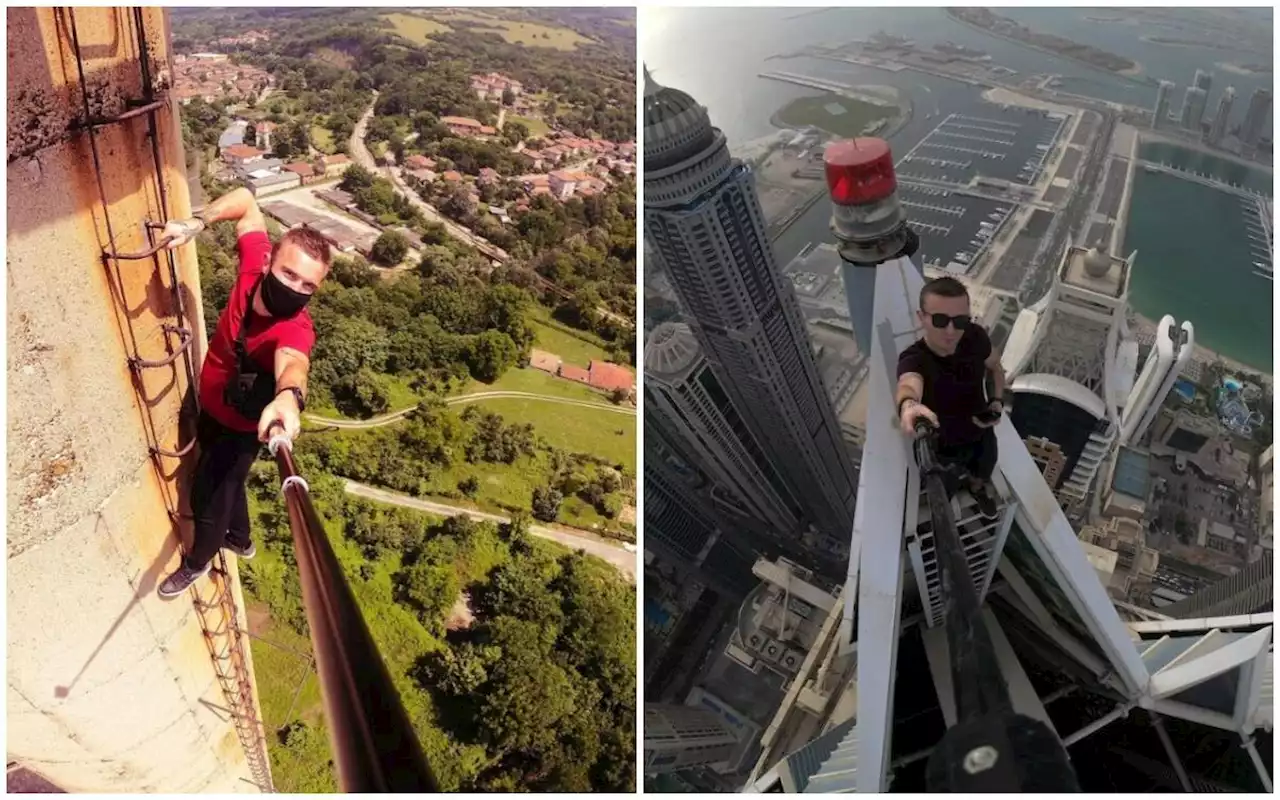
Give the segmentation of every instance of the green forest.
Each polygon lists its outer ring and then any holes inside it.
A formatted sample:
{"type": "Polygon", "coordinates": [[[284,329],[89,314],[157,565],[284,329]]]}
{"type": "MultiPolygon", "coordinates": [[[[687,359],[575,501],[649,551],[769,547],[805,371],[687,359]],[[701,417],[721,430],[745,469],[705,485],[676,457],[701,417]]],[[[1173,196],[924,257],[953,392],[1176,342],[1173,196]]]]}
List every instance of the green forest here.
{"type": "MultiPolygon", "coordinates": [[[[635,659],[634,590],[609,564],[529,536],[524,517],[502,527],[458,517],[442,520],[404,509],[386,508],[344,495],[340,480],[325,476],[315,457],[299,449],[298,464],[310,481],[312,497],[380,651],[393,676],[432,768],[445,791],[493,791],[634,792],[635,659]]],[[[249,486],[260,555],[240,566],[252,619],[260,619],[253,650],[277,791],[330,792],[337,790],[315,677],[301,653],[310,649],[287,516],[280,502],[274,464],[256,464],[249,486]]]]}

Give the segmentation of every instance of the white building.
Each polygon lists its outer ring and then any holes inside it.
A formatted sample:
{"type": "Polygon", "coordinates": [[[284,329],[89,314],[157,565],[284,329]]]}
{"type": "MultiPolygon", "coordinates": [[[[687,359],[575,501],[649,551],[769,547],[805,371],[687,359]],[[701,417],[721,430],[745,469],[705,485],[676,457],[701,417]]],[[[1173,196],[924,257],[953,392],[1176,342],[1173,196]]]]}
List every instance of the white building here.
{"type": "Polygon", "coordinates": [[[1158,86],[1153,114],[1152,125],[1153,129],[1161,127],[1167,123],[1170,107],[1170,98],[1175,84],[1169,81],[1161,80],[1158,86]]]}
{"type": "Polygon", "coordinates": [[[1227,133],[1229,120],[1236,93],[1234,87],[1228,86],[1224,91],[1219,101],[1212,125],[1209,134],[1209,142],[1216,145],[1221,143],[1227,133]]]}
{"type": "Polygon", "coordinates": [[[673,704],[646,703],[644,707],[643,745],[645,774],[656,774],[699,766],[726,767],[738,745],[738,738],[715,711],[707,708],[673,704]]]}
{"type": "Polygon", "coordinates": [[[1146,431],[1193,349],[1193,333],[1190,323],[1184,323],[1175,344],[1172,317],[1162,319],[1157,341],[1141,375],[1137,376],[1138,342],[1129,330],[1125,318],[1132,257],[1124,259],[1097,251],[1070,246],[1045,297],[1018,315],[1001,357],[1011,397],[1013,423],[1023,438],[1034,437],[1056,445],[1062,457],[1057,485],[1050,486],[1074,517],[1082,517],[1099,468],[1109,460],[1117,443],[1136,441],[1146,431]]]}

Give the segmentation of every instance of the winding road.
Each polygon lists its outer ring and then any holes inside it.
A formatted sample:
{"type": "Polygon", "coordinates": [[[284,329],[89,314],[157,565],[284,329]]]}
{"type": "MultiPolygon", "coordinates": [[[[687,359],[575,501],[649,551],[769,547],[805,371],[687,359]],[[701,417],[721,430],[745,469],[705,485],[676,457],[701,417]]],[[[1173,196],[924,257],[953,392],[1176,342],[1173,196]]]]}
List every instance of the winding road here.
{"type": "MultiPolygon", "coordinates": [[[[493,391],[474,393],[448,398],[444,401],[446,405],[458,405],[486,400],[501,399],[529,399],[594,409],[632,416],[636,416],[636,408],[628,406],[618,406],[556,396],[516,391],[493,391]]],[[[381,427],[399,421],[416,409],[417,405],[365,420],[336,419],[310,414],[303,414],[304,421],[322,424],[344,429],[359,429],[381,427]]]]}
{"type": "Polygon", "coordinates": [[[474,247],[489,258],[502,262],[508,261],[509,256],[505,251],[490,242],[448,219],[404,184],[398,171],[388,168],[380,170],[364,141],[369,121],[373,116],[378,92],[374,92],[374,101],[364,113],[353,130],[348,149],[357,163],[376,174],[383,172],[392,183],[397,192],[407,199],[422,212],[428,221],[437,222],[443,225],[449,235],[474,247]]]}
{"type": "MultiPolygon", "coordinates": [[[[573,550],[582,550],[607,562],[624,575],[630,583],[635,583],[637,554],[622,543],[602,538],[585,531],[557,526],[530,525],[529,534],[553,541],[573,550]]],[[[349,494],[380,502],[414,509],[444,516],[466,515],[479,520],[501,523],[509,522],[509,518],[501,515],[460,507],[438,502],[413,498],[347,479],[344,490],[349,494]]]]}

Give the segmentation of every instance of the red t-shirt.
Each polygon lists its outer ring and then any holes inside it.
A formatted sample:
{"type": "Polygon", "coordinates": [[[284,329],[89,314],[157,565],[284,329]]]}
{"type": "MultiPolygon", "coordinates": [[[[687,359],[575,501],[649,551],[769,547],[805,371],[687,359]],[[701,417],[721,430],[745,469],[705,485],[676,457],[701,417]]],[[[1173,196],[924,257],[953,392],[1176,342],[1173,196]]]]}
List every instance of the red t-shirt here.
{"type": "MultiPolygon", "coordinates": [[[[202,408],[221,424],[231,429],[246,432],[257,432],[258,419],[250,420],[224,402],[223,392],[236,373],[237,368],[234,344],[250,302],[250,295],[270,257],[272,245],[266,232],[256,231],[241,236],[238,241],[240,259],[238,277],[225,309],[219,319],[202,368],[199,396],[202,408]]],[[[280,320],[255,314],[251,319],[246,337],[246,349],[250,358],[261,370],[274,373],[275,353],[279,347],[289,347],[309,356],[316,338],[309,310],[305,309],[290,319],[280,320]]]]}

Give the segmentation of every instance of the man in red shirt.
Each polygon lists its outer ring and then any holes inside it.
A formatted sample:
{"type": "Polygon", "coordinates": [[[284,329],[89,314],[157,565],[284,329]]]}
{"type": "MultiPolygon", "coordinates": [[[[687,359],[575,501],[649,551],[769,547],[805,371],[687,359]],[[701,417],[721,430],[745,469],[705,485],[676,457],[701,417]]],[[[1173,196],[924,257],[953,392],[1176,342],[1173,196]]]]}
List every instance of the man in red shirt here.
{"type": "Polygon", "coordinates": [[[186,244],[205,227],[221,220],[236,220],[239,255],[239,275],[211,340],[201,372],[199,392],[201,410],[196,428],[200,454],[193,477],[190,501],[195,521],[194,544],[178,569],[161,582],[158,592],[163,598],[176,596],[209,571],[210,562],[223,545],[245,559],[254,555],[245,487],[248,472],[270,430],[277,422],[291,440],[298,432],[315,332],[306,306],[329,271],[330,251],[328,242],[311,228],[289,230],[274,247],[268,238],[265,220],[252,194],[242,187],[220,198],[193,219],[169,222],[163,231],[171,249],[186,244]]]}
{"type": "Polygon", "coordinates": [[[954,278],[942,277],[927,282],[921,291],[918,315],[924,336],[901,353],[897,364],[898,383],[897,396],[899,416],[904,432],[913,436],[915,422],[923,417],[938,428],[938,458],[964,465],[968,473],[970,493],[984,517],[995,518],[998,513],[996,492],[989,483],[998,459],[997,443],[993,428],[1001,417],[1005,379],[998,352],[984,329],[970,318],[970,303],[966,287],[954,278]],[[990,375],[994,389],[989,398],[986,392],[986,377],[990,375]]]}

